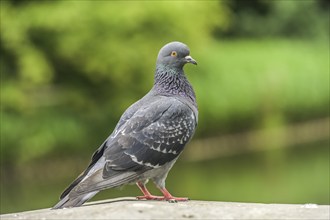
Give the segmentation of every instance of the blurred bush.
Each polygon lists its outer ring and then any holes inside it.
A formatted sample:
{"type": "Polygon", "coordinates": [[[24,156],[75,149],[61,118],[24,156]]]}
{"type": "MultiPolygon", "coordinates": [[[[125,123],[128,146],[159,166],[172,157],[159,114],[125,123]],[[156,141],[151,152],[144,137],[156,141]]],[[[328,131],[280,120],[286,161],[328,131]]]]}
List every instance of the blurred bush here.
{"type": "Polygon", "coordinates": [[[329,21],[321,6],[330,4],[320,1],[255,1],[209,2],[205,5],[200,2],[136,2],[48,1],[1,1],[1,114],[2,120],[1,133],[2,163],[9,163],[16,160],[25,161],[50,152],[60,152],[83,147],[94,149],[96,144],[110,133],[123,110],[140,97],[151,87],[155,61],[159,48],[166,43],[173,40],[182,41],[190,45],[193,54],[201,64],[198,69],[189,67],[190,77],[197,91],[201,114],[199,135],[210,135],[258,126],[263,115],[272,115],[271,120],[299,120],[327,115],[328,109],[329,88],[327,83],[329,79],[328,64],[328,42],[317,40],[298,41],[278,40],[219,42],[214,41],[220,36],[231,36],[235,37],[248,36],[292,36],[306,38],[322,35],[329,21]]]}
{"type": "Polygon", "coordinates": [[[1,108],[2,126],[1,125],[3,163],[28,160],[46,153],[88,147],[95,150],[96,144],[110,133],[123,110],[140,97],[151,87],[155,61],[159,48],[164,44],[173,40],[183,41],[191,46],[192,52],[201,65],[197,68],[188,67],[189,75],[197,91],[201,114],[199,135],[210,135],[259,126],[261,116],[267,114],[280,121],[318,117],[327,115],[329,94],[328,79],[328,50],[323,41],[299,42],[266,40],[255,42],[237,41],[231,42],[223,41],[217,44],[214,40],[220,35],[229,36],[296,36],[308,38],[315,33],[323,33],[322,27],[328,22],[320,6],[323,1],[304,1],[299,4],[293,1],[247,1],[209,2],[205,4],[198,2],[180,2],[176,3],[160,2],[132,2],[52,1],[1,1],[1,108]]]}
{"type": "Polygon", "coordinates": [[[1,134],[4,138],[2,143],[4,163],[10,162],[13,158],[27,160],[55,149],[59,151],[72,148],[89,147],[94,149],[101,139],[105,138],[114,126],[123,110],[140,97],[152,86],[154,66],[158,51],[164,44],[174,40],[182,41],[190,45],[206,45],[211,36],[212,30],[226,22],[219,2],[204,4],[196,2],[179,2],[167,8],[168,2],[156,2],[68,1],[1,1],[1,73],[2,77],[1,94],[2,125],[1,134]],[[97,130],[104,130],[101,136],[97,130]]]}
{"type": "Polygon", "coordinates": [[[265,39],[256,41],[248,40],[223,41],[208,49],[197,53],[200,65],[194,74],[189,75],[194,84],[200,107],[200,116],[198,131],[205,136],[211,136],[250,129],[261,129],[272,126],[282,126],[288,123],[294,123],[328,116],[329,112],[329,51],[327,43],[317,42],[294,41],[281,39],[265,39]]]}
{"type": "Polygon", "coordinates": [[[325,0],[309,0],[297,1],[293,0],[283,1],[276,1],[254,0],[245,1],[239,0],[231,0],[225,2],[230,12],[228,15],[230,23],[226,29],[219,29],[216,33],[223,37],[241,37],[245,38],[258,37],[283,37],[311,39],[320,37],[327,38],[329,37],[329,1],[325,0]]]}

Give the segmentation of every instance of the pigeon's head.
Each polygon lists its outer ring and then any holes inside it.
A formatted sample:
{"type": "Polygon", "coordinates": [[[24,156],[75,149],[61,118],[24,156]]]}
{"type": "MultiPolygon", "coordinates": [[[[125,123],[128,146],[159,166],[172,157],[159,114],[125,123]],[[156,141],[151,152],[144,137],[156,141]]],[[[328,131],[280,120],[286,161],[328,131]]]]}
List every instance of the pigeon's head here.
{"type": "Polygon", "coordinates": [[[161,64],[178,68],[183,68],[183,66],[187,63],[191,63],[197,65],[197,62],[189,55],[190,53],[188,46],[180,42],[171,42],[163,46],[159,52],[157,60],[157,64],[161,64]]]}

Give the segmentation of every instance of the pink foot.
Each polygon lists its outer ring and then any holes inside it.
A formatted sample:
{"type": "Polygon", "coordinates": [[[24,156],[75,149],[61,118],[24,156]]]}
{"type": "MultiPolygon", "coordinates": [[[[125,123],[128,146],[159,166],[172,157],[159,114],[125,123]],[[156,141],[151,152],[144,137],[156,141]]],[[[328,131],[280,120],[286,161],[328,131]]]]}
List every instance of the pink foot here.
{"type": "Polygon", "coordinates": [[[162,200],[165,200],[170,202],[187,201],[190,199],[188,198],[176,197],[172,196],[164,187],[164,189],[160,189],[164,196],[162,200]]]}
{"type": "Polygon", "coordinates": [[[143,193],[145,195],[141,196],[140,196],[135,197],[139,200],[145,199],[146,200],[162,200],[163,198],[163,197],[151,195],[150,192],[149,192],[144,184],[140,182],[137,182],[137,185],[143,193]]]}
{"type": "Polygon", "coordinates": [[[166,189],[166,188],[160,189],[160,190],[164,196],[163,197],[159,196],[155,196],[150,194],[150,192],[149,192],[144,184],[140,182],[137,182],[137,185],[143,193],[145,195],[141,196],[139,196],[135,197],[139,200],[143,200],[141,199],[148,200],[153,200],[164,201],[173,202],[184,201],[188,201],[189,199],[190,198],[186,198],[176,197],[172,196],[166,189]]]}

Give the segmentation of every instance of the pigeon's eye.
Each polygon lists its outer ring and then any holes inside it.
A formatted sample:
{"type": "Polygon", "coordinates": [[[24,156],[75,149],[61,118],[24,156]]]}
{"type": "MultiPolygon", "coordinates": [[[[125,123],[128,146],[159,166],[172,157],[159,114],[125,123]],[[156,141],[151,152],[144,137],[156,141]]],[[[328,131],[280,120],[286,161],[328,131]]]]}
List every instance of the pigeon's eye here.
{"type": "Polygon", "coordinates": [[[172,57],[176,57],[177,56],[177,52],[176,51],[172,51],[171,54],[172,57]]]}

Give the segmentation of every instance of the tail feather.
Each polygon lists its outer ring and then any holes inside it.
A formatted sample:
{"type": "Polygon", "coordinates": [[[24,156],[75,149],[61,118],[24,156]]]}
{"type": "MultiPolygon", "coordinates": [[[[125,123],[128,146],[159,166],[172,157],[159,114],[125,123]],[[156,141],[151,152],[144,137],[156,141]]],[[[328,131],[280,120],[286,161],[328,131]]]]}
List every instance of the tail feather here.
{"type": "Polygon", "coordinates": [[[86,171],[82,173],[64,190],[60,196],[60,199],[62,199],[69,194],[74,187],[76,187],[87,174],[86,171]]]}
{"type": "Polygon", "coordinates": [[[86,202],[99,192],[100,191],[96,191],[92,192],[80,195],[76,197],[70,198],[70,195],[67,195],[60,200],[52,209],[60,209],[65,208],[76,207],[80,206],[86,202]]]}
{"type": "Polygon", "coordinates": [[[137,180],[137,176],[141,173],[132,172],[120,173],[114,174],[111,178],[105,179],[103,179],[102,174],[102,170],[101,170],[97,172],[96,172],[85,180],[78,184],[75,188],[71,190],[70,194],[75,197],[96,191],[100,191],[106,189],[118,187],[127,184],[134,182],[137,180]]]}

